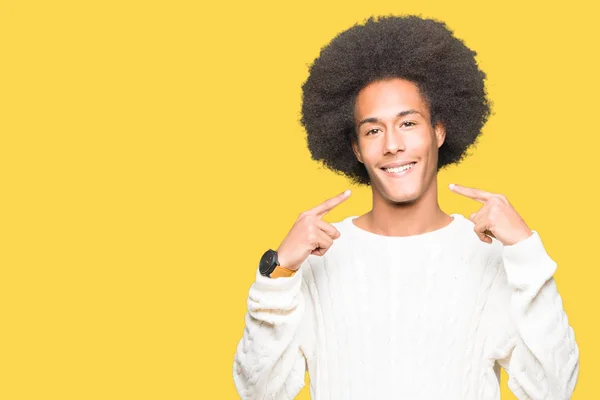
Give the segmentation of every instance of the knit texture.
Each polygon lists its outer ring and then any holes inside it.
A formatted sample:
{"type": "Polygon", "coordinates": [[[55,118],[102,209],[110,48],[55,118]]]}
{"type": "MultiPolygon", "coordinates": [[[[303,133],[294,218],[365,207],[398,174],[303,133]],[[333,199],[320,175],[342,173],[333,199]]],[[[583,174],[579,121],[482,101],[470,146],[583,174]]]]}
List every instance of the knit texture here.
{"type": "Polygon", "coordinates": [[[553,277],[557,266],[547,253],[537,232],[514,245],[506,246],[494,239],[492,244],[481,242],[473,230],[474,224],[460,214],[452,214],[453,221],[443,228],[418,235],[403,237],[389,237],[374,234],[357,227],[350,217],[333,224],[342,233],[324,257],[310,256],[293,277],[269,279],[256,272],[256,279],[249,291],[245,328],[234,358],[233,377],[239,396],[244,399],[293,399],[304,385],[304,374],[308,367],[311,398],[322,400],[345,399],[499,399],[500,366],[509,373],[509,388],[520,399],[570,399],[577,380],[579,369],[579,351],[553,277]]]}

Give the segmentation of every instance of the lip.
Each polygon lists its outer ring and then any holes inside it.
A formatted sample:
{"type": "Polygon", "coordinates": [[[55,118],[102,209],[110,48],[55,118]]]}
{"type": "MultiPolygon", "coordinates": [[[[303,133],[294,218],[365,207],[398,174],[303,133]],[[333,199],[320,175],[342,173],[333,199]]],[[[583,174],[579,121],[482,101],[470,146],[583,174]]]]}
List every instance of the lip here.
{"type": "Polygon", "coordinates": [[[396,161],[398,162],[394,162],[386,164],[380,167],[381,169],[388,168],[395,168],[410,164],[415,163],[417,162],[413,161],[396,161]]]}
{"type": "MultiPolygon", "coordinates": [[[[412,172],[416,167],[416,162],[414,166],[406,170],[399,173],[396,173],[388,172],[382,167],[381,169],[385,175],[391,178],[402,178],[406,176],[412,172]]],[[[411,164],[411,162],[407,163],[406,162],[402,163],[396,163],[398,167],[399,166],[409,164],[411,164]]],[[[394,168],[391,166],[395,164],[388,164],[389,166],[385,168],[394,168]]]]}

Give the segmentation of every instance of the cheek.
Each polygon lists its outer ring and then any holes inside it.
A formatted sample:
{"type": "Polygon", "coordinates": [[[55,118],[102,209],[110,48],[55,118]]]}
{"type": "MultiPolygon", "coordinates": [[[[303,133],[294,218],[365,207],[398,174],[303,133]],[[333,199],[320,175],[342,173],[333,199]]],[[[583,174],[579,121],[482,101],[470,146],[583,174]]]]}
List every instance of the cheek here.
{"type": "Polygon", "coordinates": [[[367,143],[362,143],[360,147],[360,153],[362,157],[364,164],[371,164],[378,161],[381,155],[381,149],[377,147],[377,145],[374,141],[367,143]]]}
{"type": "Polygon", "coordinates": [[[407,150],[411,150],[415,153],[423,155],[429,152],[432,148],[432,143],[431,138],[424,134],[422,135],[415,135],[407,138],[405,143],[406,143],[407,150]]]}

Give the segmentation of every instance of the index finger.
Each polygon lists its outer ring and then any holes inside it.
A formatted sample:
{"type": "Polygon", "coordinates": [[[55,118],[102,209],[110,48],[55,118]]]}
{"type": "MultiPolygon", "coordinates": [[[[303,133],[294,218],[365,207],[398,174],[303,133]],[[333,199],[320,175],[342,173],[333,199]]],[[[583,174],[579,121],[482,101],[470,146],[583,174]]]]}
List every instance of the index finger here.
{"type": "Polygon", "coordinates": [[[321,217],[348,198],[352,192],[350,190],[346,190],[346,191],[334,197],[329,199],[313,208],[309,212],[318,216],[321,217]]]}
{"type": "Polygon", "coordinates": [[[494,194],[479,189],[466,187],[459,185],[454,184],[450,184],[449,187],[452,191],[478,201],[484,203],[490,199],[494,194]]]}

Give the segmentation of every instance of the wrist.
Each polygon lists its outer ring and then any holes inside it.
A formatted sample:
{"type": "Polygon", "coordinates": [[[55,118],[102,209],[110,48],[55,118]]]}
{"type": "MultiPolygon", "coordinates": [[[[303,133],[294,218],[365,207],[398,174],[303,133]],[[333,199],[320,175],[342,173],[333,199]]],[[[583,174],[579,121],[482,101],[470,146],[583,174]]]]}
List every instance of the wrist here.
{"type": "Polygon", "coordinates": [[[285,253],[279,253],[279,250],[278,253],[278,263],[280,268],[282,268],[293,271],[297,271],[299,269],[299,265],[296,265],[290,262],[285,253]]]}

